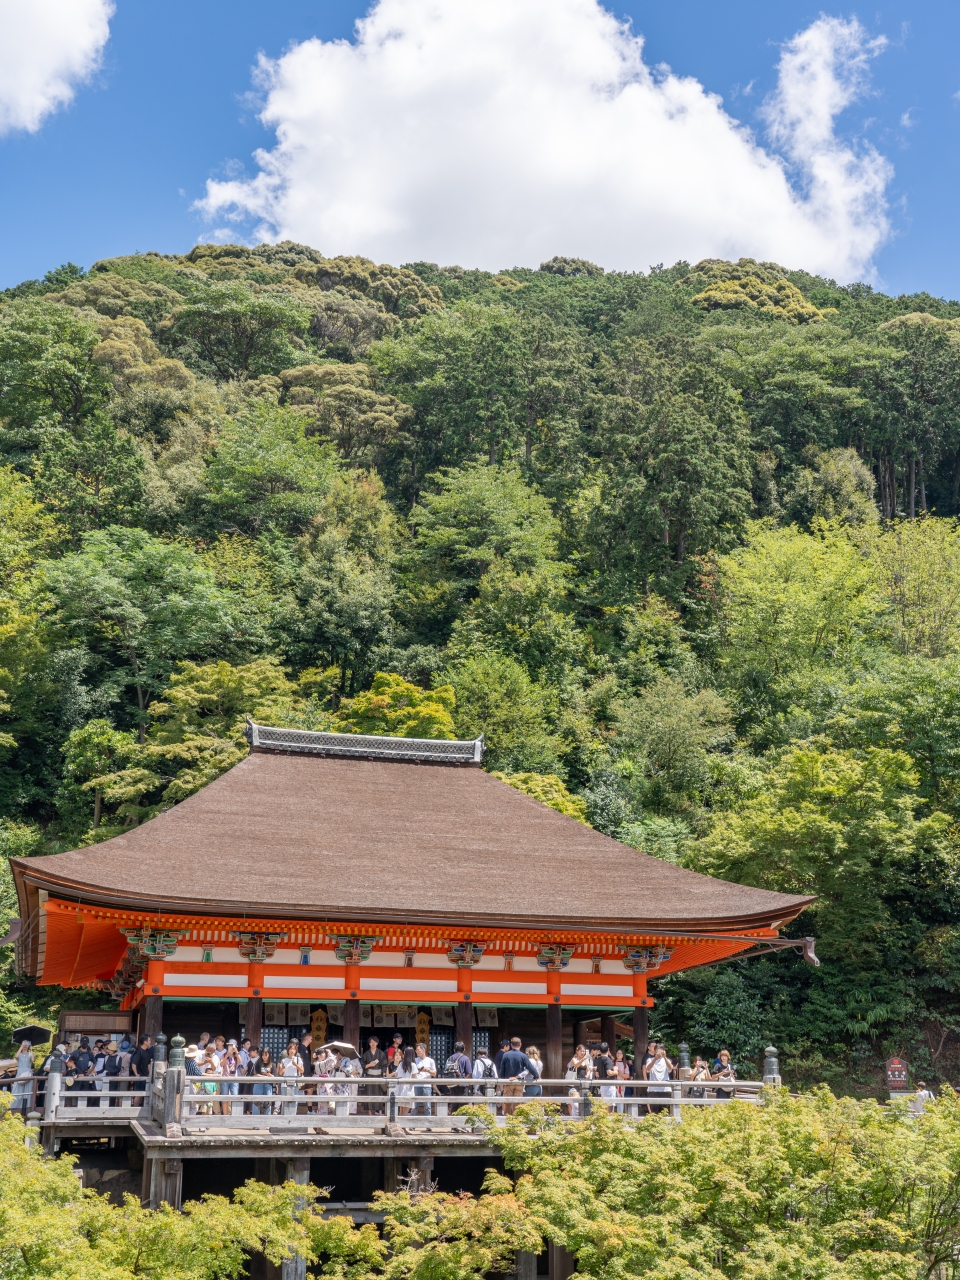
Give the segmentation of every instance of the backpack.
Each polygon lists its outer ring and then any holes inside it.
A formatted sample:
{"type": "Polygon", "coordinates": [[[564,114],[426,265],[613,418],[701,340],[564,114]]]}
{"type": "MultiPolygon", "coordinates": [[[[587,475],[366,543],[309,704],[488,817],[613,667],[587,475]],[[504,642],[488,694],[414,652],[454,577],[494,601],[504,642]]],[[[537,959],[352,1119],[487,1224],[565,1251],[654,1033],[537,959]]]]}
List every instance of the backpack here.
{"type": "Polygon", "coordinates": [[[487,1059],[483,1066],[482,1079],[491,1079],[496,1077],[496,1069],[493,1063],[490,1059],[487,1059]]]}
{"type": "Polygon", "coordinates": [[[445,1076],[457,1076],[464,1077],[469,1073],[464,1068],[465,1054],[451,1054],[445,1063],[444,1072],[445,1076]]]}

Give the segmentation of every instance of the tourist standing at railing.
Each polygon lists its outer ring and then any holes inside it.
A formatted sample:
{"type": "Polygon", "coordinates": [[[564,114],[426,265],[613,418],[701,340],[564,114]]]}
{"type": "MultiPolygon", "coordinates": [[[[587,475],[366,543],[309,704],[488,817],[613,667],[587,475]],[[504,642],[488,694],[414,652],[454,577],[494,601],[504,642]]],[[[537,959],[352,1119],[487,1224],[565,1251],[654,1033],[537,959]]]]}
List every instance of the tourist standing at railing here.
{"type": "MultiPolygon", "coordinates": [[[[258,1047],[252,1052],[246,1073],[251,1076],[266,1076],[271,1077],[275,1075],[275,1067],[270,1049],[266,1047],[258,1047]]],[[[274,1085],[268,1081],[258,1080],[252,1086],[254,1096],[263,1097],[272,1097],[274,1090],[274,1085]]],[[[272,1114],[274,1103],[270,1102],[252,1103],[253,1112],[260,1114],[272,1114]]]]}
{"type": "MultiPolygon", "coordinates": [[[[435,1060],[427,1052],[426,1044],[421,1043],[416,1046],[415,1058],[417,1074],[415,1078],[419,1081],[432,1081],[438,1074],[435,1060]]],[[[414,1087],[414,1094],[420,1097],[431,1096],[435,1090],[432,1084],[417,1083],[414,1087]]],[[[428,1115],[432,1113],[429,1104],[417,1103],[415,1107],[415,1115],[428,1115]]]]}
{"type": "Polygon", "coordinates": [[[668,1083],[673,1075],[672,1064],[667,1055],[664,1045],[658,1045],[655,1051],[655,1056],[643,1069],[643,1079],[653,1082],[646,1092],[649,1100],[647,1108],[648,1113],[653,1111],[662,1109],[662,1104],[652,1102],[654,1097],[669,1096],[672,1091],[668,1083]]]}
{"type": "MultiPolygon", "coordinates": [[[[238,1096],[239,1092],[239,1077],[242,1073],[238,1045],[232,1039],[227,1045],[219,1061],[221,1077],[221,1095],[228,1097],[238,1096]]],[[[234,1103],[221,1103],[221,1114],[234,1114],[234,1103]]]]}
{"type": "Polygon", "coordinates": [[[625,1083],[633,1077],[632,1063],[627,1059],[624,1050],[617,1048],[614,1058],[614,1073],[617,1079],[617,1100],[616,1111],[622,1114],[624,1109],[623,1099],[627,1094],[628,1085],[625,1083]]]}
{"type": "Polygon", "coordinates": [[[130,1074],[137,1078],[131,1086],[134,1091],[142,1092],[146,1090],[154,1053],[152,1045],[152,1038],[148,1035],[139,1036],[137,1047],[130,1056],[130,1074]]]}
{"type": "MultiPolygon", "coordinates": [[[[477,1082],[491,1081],[491,1092],[494,1087],[492,1083],[498,1079],[497,1069],[489,1055],[488,1048],[482,1047],[478,1050],[472,1071],[472,1078],[477,1082]]],[[[479,1095],[483,1095],[486,1091],[486,1085],[479,1083],[474,1086],[474,1092],[479,1095]]]]}
{"type": "MultiPolygon", "coordinates": [[[[93,1073],[95,1090],[99,1093],[103,1093],[106,1087],[105,1076],[105,1065],[107,1054],[106,1046],[104,1040],[96,1040],[93,1053],[94,1061],[94,1069],[93,1073]]],[[[94,1105],[100,1106],[102,1101],[98,1098],[94,1105]]]]}
{"type": "MultiPolygon", "coordinates": [[[[384,1081],[387,1065],[386,1053],[380,1049],[379,1036],[373,1035],[368,1038],[368,1047],[359,1060],[363,1077],[368,1082],[361,1086],[361,1092],[367,1097],[382,1097],[385,1091],[384,1081]]],[[[382,1110],[382,1102],[363,1103],[364,1114],[379,1114],[382,1110]]]]}
{"type": "Polygon", "coordinates": [[[501,1068],[502,1059],[505,1053],[509,1051],[510,1047],[510,1038],[503,1038],[500,1042],[500,1046],[493,1058],[493,1063],[497,1069],[498,1073],[502,1075],[501,1068]]]}
{"type": "MultiPolygon", "coordinates": [[[[312,1061],[312,1067],[313,1077],[317,1080],[316,1093],[319,1097],[328,1097],[332,1095],[333,1089],[331,1079],[336,1069],[336,1056],[329,1047],[319,1047],[313,1052],[312,1061]]],[[[317,1103],[317,1109],[320,1114],[330,1114],[330,1104],[326,1102],[317,1103]]]]}
{"type": "Polygon", "coordinates": [[[333,1085],[334,1096],[349,1096],[348,1109],[348,1115],[357,1115],[358,1104],[356,1100],[356,1088],[350,1081],[361,1074],[361,1068],[359,1060],[342,1054],[337,1050],[336,1057],[336,1068],[333,1076],[341,1082],[333,1085]]]}
{"type": "MultiPolygon", "coordinates": [[[[472,1063],[465,1051],[464,1042],[459,1040],[454,1043],[453,1051],[448,1057],[444,1066],[443,1076],[465,1080],[471,1077],[472,1069],[472,1063]]],[[[438,1092],[446,1095],[463,1093],[466,1089],[461,1083],[451,1085],[436,1085],[438,1092]]]]}
{"type": "Polygon", "coordinates": [[[691,1085],[688,1091],[688,1096],[694,1098],[704,1098],[706,1093],[705,1082],[711,1081],[711,1075],[708,1065],[701,1056],[697,1055],[694,1060],[691,1078],[691,1085]]]}
{"type": "Polygon", "coordinates": [[[17,1071],[13,1091],[14,1098],[13,1109],[22,1111],[25,1116],[33,1093],[33,1082],[34,1062],[32,1050],[32,1042],[24,1039],[21,1043],[16,1059],[17,1071]]]}
{"type": "Polygon", "coordinates": [[[544,1064],[541,1059],[538,1048],[534,1046],[527,1046],[526,1055],[532,1065],[535,1074],[526,1071],[521,1077],[524,1081],[523,1095],[527,1097],[542,1097],[542,1085],[538,1082],[543,1073],[544,1064]]]}
{"type": "Polygon", "coordinates": [[[411,1100],[414,1095],[414,1082],[418,1075],[418,1069],[416,1053],[412,1047],[408,1047],[403,1052],[402,1056],[397,1064],[394,1074],[397,1081],[396,1092],[399,1114],[409,1115],[411,1110],[411,1100]]]}
{"type": "Polygon", "coordinates": [[[75,1093],[88,1093],[94,1091],[93,1073],[94,1069],[94,1060],[88,1037],[83,1037],[80,1042],[80,1047],[71,1056],[72,1069],[70,1073],[73,1080],[72,1087],[75,1093]]]}
{"type": "Polygon", "coordinates": [[[392,1042],[386,1051],[387,1067],[386,1069],[388,1077],[395,1075],[398,1068],[403,1059],[404,1051],[403,1038],[401,1032],[398,1030],[393,1033],[392,1042]]]}
{"type": "Polygon", "coordinates": [[[594,1066],[596,1077],[601,1081],[600,1088],[600,1095],[609,1109],[618,1097],[617,1075],[613,1058],[610,1053],[610,1048],[608,1042],[602,1041],[599,1047],[599,1051],[594,1060],[594,1066]]]}
{"type": "MultiPolygon", "coordinates": [[[[121,1082],[116,1078],[123,1073],[123,1059],[116,1041],[110,1041],[106,1047],[106,1055],[104,1061],[103,1073],[110,1095],[117,1095],[121,1090],[121,1082]]],[[[120,1098],[112,1096],[109,1105],[113,1107],[122,1105],[120,1098]]]]}
{"type": "MultiPolygon", "coordinates": [[[[713,1080],[718,1082],[731,1083],[736,1081],[736,1073],[732,1063],[729,1050],[723,1048],[718,1054],[713,1066],[712,1075],[713,1080]]],[[[729,1100],[733,1098],[736,1089],[727,1089],[717,1088],[715,1092],[717,1100],[729,1100]]]]}
{"type": "MultiPolygon", "coordinates": [[[[503,1082],[503,1096],[514,1098],[522,1095],[524,1087],[521,1077],[528,1072],[527,1078],[539,1079],[539,1074],[527,1054],[522,1051],[522,1043],[519,1037],[513,1037],[509,1043],[509,1047],[502,1057],[499,1069],[500,1078],[503,1082]]],[[[508,1115],[513,1114],[517,1103],[504,1103],[504,1113],[508,1115]]]]}
{"type": "MultiPolygon", "coordinates": [[[[279,1062],[276,1074],[282,1078],[281,1092],[286,1096],[292,1096],[296,1094],[298,1083],[304,1074],[297,1043],[292,1040],[288,1045],[285,1056],[279,1062]]],[[[283,1101],[281,1108],[281,1112],[284,1116],[297,1114],[297,1101],[283,1101]]]]}
{"type": "MultiPolygon", "coordinates": [[[[573,1056],[567,1065],[565,1079],[572,1081],[580,1081],[592,1079],[593,1073],[593,1061],[585,1046],[581,1044],[576,1046],[573,1056]]],[[[580,1092],[577,1087],[572,1087],[567,1091],[570,1101],[568,1105],[570,1117],[578,1117],[580,1110],[579,1102],[580,1092]]]]}

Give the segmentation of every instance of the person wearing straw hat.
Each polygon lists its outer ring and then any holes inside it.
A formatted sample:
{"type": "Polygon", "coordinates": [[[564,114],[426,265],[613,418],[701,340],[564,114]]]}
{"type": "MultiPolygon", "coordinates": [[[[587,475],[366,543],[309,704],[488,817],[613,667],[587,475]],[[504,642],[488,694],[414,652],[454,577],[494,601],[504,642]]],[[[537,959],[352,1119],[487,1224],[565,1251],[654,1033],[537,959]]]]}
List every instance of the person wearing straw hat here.
{"type": "MultiPolygon", "coordinates": [[[[110,1041],[106,1047],[106,1055],[104,1060],[103,1071],[104,1078],[109,1082],[108,1086],[110,1094],[115,1094],[121,1092],[121,1082],[116,1078],[123,1073],[123,1056],[119,1051],[119,1047],[116,1041],[110,1041]]],[[[119,1099],[110,1098],[110,1106],[115,1107],[121,1104],[119,1099]]]]}

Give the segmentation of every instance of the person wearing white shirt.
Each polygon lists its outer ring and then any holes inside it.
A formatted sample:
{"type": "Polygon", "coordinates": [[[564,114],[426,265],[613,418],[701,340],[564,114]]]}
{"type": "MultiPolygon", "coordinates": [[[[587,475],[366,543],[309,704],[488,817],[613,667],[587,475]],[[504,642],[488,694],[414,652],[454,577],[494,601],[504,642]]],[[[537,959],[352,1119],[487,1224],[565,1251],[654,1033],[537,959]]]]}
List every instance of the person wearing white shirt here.
{"type": "MultiPolygon", "coordinates": [[[[417,1044],[416,1049],[416,1072],[415,1079],[419,1081],[432,1080],[437,1074],[436,1062],[427,1053],[425,1044],[417,1044]]],[[[432,1084],[417,1083],[414,1088],[415,1096],[431,1096],[433,1092],[432,1084]]],[[[426,1104],[417,1103],[414,1114],[430,1115],[430,1108],[426,1104]]]]}

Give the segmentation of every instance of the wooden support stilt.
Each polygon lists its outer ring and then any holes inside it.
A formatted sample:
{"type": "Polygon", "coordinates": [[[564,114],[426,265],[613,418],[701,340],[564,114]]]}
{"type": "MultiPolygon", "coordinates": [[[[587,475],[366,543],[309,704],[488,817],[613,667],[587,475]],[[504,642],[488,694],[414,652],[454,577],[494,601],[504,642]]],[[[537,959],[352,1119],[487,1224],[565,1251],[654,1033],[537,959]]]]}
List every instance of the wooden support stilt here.
{"type": "Polygon", "coordinates": [[[139,1035],[155,1036],[162,1030],[163,1004],[162,995],[150,995],[145,998],[140,1011],[139,1035]]]}
{"type": "Polygon", "coordinates": [[[359,998],[349,998],[345,1000],[344,1011],[344,1020],[343,1029],[345,1042],[352,1045],[362,1053],[363,1047],[360,1043],[360,1003],[359,998]]]}
{"type": "Polygon", "coordinates": [[[247,1001],[244,1031],[245,1036],[250,1039],[254,1048],[260,1046],[263,1024],[263,997],[251,997],[247,1001]]]}
{"type": "Polygon", "coordinates": [[[614,1056],[616,1051],[616,1015],[609,1013],[603,1013],[601,1017],[600,1039],[608,1044],[610,1050],[611,1056],[614,1056]]]}
{"type": "MultiPolygon", "coordinates": [[[[472,1038],[473,1006],[469,1003],[460,1003],[455,1006],[455,1039],[463,1042],[466,1053],[472,1057],[472,1038]]],[[[442,1073],[443,1063],[437,1063],[438,1067],[442,1073]]]]}

